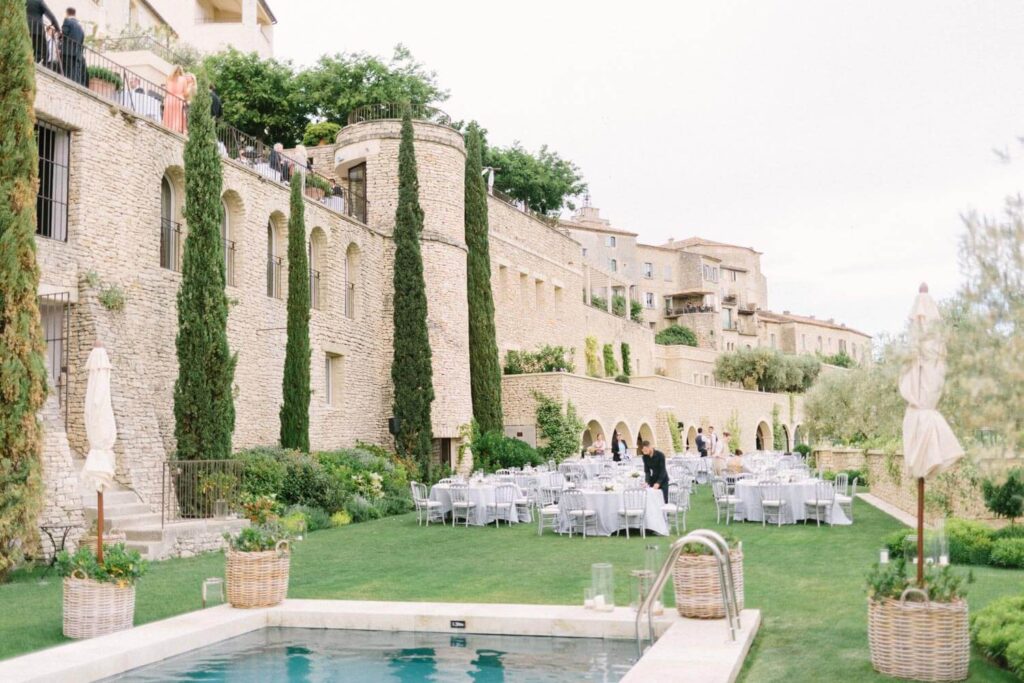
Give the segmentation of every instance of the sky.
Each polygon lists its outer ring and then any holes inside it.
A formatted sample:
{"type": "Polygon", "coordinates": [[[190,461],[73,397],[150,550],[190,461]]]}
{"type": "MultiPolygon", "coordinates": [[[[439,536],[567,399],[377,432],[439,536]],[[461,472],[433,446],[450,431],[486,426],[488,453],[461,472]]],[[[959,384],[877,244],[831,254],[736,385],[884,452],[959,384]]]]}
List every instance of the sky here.
{"type": "Polygon", "coordinates": [[[590,187],[591,203],[616,226],[637,232],[645,244],[698,236],[761,250],[771,309],[834,319],[871,334],[901,330],[919,283],[926,280],[937,297],[951,296],[959,286],[958,249],[965,210],[998,215],[1005,196],[1022,191],[1022,163],[1002,162],[993,150],[1024,158],[1024,84],[1024,4],[1004,0],[900,0],[685,1],[521,0],[515,3],[316,0],[270,0],[279,23],[275,28],[275,55],[308,66],[322,53],[365,51],[387,57],[400,42],[436,74],[452,97],[440,106],[455,119],[476,119],[488,129],[489,144],[506,145],[517,140],[534,151],[544,143],[579,165],[590,187]]]}

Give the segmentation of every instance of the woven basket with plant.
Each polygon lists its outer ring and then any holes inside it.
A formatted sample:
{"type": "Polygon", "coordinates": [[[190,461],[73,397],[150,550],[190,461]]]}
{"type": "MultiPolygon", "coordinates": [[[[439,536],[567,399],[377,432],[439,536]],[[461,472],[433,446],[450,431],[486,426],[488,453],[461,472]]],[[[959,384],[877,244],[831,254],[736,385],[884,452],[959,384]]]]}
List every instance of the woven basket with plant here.
{"type": "Polygon", "coordinates": [[[63,578],[63,634],[70,638],[89,638],[128,629],[133,626],[135,602],[135,583],[146,571],[146,564],[137,551],[127,551],[122,543],[104,547],[103,563],[99,563],[91,547],[83,545],[73,554],[63,551],[58,554],[56,567],[63,578]]]}
{"type": "MultiPolygon", "coordinates": [[[[703,619],[722,619],[726,616],[722,593],[721,579],[716,558],[712,554],[710,549],[700,543],[689,543],[684,547],[677,560],[673,569],[673,582],[677,612],[683,617],[703,619]]],[[[738,607],[741,611],[744,607],[743,551],[742,544],[726,533],[725,538],[730,549],[729,554],[738,607]]]]}
{"type": "Polygon", "coordinates": [[[259,526],[250,526],[233,535],[225,534],[229,546],[226,552],[226,568],[225,572],[227,600],[235,608],[248,608],[267,607],[279,604],[286,598],[290,571],[290,549],[287,534],[278,524],[266,524],[259,526]]]}
{"type": "Polygon", "coordinates": [[[878,672],[889,676],[920,681],[959,681],[967,678],[970,652],[968,606],[964,596],[964,585],[974,580],[970,573],[965,577],[952,572],[949,566],[926,571],[924,587],[915,587],[906,575],[906,563],[901,557],[892,562],[876,565],[868,579],[868,633],[872,665],[878,672]]]}

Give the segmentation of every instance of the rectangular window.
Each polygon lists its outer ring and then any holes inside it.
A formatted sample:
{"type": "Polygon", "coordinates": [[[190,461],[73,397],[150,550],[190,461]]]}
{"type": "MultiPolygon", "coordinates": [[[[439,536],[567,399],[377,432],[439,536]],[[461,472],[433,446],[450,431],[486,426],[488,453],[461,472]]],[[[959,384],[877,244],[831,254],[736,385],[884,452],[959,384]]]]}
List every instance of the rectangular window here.
{"type": "Polygon", "coordinates": [[[772,349],[776,348],[776,335],[771,333],[770,338],[770,342],[772,349]]]}
{"type": "Polygon", "coordinates": [[[617,272],[617,260],[613,258],[608,260],[608,267],[611,272],[617,272]]]}
{"type": "Polygon", "coordinates": [[[725,270],[726,277],[728,281],[735,282],[737,281],[737,271],[733,270],[725,270]]]}
{"type": "Polygon", "coordinates": [[[582,255],[584,258],[587,257],[588,253],[588,249],[585,247],[583,247],[582,250],[582,255]]]}
{"type": "Polygon", "coordinates": [[[672,266],[664,266],[664,281],[672,281],[672,266]]]}
{"type": "Polygon", "coordinates": [[[616,237],[612,235],[606,236],[606,246],[612,248],[616,248],[616,237]]]}
{"type": "Polygon", "coordinates": [[[839,351],[842,353],[846,353],[847,350],[846,345],[846,341],[844,340],[839,340],[838,345],[839,351]]]}
{"type": "Polygon", "coordinates": [[[643,262],[643,276],[647,279],[653,279],[654,269],[653,264],[649,262],[643,262]]]}
{"type": "Polygon", "coordinates": [[[733,329],[732,309],[728,308],[722,308],[723,325],[723,329],[729,330],[733,329]]]}
{"type": "Polygon", "coordinates": [[[42,237],[67,242],[69,178],[70,132],[39,120],[34,126],[37,139],[38,161],[37,225],[36,234],[42,237]]]}
{"type": "Polygon", "coordinates": [[[327,353],[325,356],[324,374],[325,384],[325,404],[331,407],[340,407],[340,402],[341,385],[342,377],[343,357],[337,354],[327,353]]]}
{"type": "Polygon", "coordinates": [[[655,309],[655,294],[652,292],[645,292],[645,307],[649,309],[655,309]]]}
{"type": "Polygon", "coordinates": [[[801,335],[801,347],[803,351],[806,351],[807,349],[806,334],[802,334],[804,335],[801,335]]]}
{"type": "Polygon", "coordinates": [[[527,308],[530,291],[528,278],[526,274],[520,273],[520,305],[525,309],[527,308]]]}

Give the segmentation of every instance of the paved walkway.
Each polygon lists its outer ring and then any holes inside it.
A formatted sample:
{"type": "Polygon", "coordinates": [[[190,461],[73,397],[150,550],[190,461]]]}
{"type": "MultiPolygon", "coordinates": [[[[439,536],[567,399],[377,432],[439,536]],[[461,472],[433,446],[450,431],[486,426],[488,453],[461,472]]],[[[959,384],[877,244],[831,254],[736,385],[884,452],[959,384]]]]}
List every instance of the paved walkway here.
{"type": "MultiPolygon", "coordinates": [[[[915,516],[869,493],[858,493],[858,497],[868,503],[880,510],[888,514],[909,527],[916,528],[917,522],[915,516]]],[[[926,522],[926,526],[929,526],[926,522]]]]}

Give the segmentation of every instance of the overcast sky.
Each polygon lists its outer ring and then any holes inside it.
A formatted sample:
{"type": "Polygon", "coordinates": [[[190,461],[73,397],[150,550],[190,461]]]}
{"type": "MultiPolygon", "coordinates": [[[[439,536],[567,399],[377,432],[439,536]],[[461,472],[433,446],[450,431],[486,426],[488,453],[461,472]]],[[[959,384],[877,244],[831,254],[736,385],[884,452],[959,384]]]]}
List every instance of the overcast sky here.
{"type": "Polygon", "coordinates": [[[452,98],[441,106],[455,118],[480,120],[494,145],[519,140],[531,150],[545,143],[581,166],[601,214],[651,244],[696,235],[762,250],[771,308],[834,318],[872,334],[900,329],[919,282],[926,279],[939,297],[953,293],[959,281],[957,254],[961,212],[973,208],[996,214],[1005,195],[1021,191],[1022,165],[1000,163],[993,147],[1024,157],[1017,135],[1024,135],[1024,3],[985,0],[843,1],[650,2],[638,1],[401,2],[396,0],[274,0],[276,56],[309,65],[323,52],[364,51],[388,56],[399,41],[436,72],[452,98]]]}

